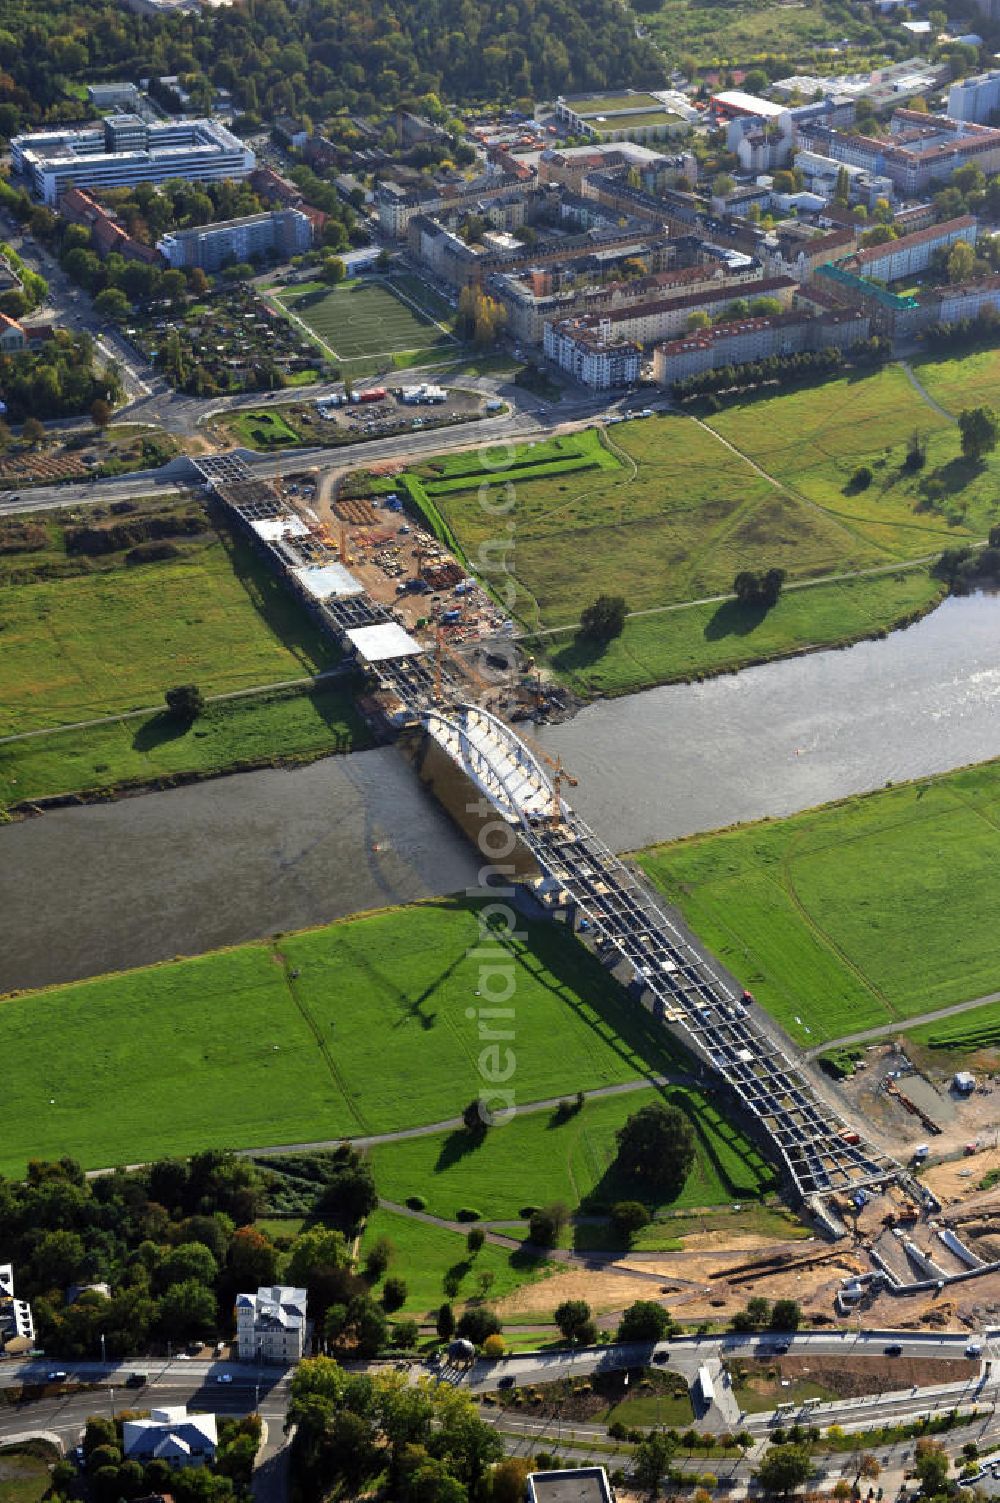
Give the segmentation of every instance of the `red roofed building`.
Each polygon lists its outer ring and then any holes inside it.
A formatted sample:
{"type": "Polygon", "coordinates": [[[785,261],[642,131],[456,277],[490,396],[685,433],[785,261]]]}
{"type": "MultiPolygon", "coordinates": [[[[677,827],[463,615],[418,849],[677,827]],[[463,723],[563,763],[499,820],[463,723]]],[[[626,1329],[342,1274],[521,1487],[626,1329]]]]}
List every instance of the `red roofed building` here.
{"type": "Polygon", "coordinates": [[[103,206],[88,192],[72,186],[59,200],[59,212],[63,218],[88,228],[91,232],[95,250],[104,258],[112,252],[122,255],[126,260],[141,261],[150,264],[160,264],[161,259],[156,251],[129,236],[114,214],[103,206]]]}

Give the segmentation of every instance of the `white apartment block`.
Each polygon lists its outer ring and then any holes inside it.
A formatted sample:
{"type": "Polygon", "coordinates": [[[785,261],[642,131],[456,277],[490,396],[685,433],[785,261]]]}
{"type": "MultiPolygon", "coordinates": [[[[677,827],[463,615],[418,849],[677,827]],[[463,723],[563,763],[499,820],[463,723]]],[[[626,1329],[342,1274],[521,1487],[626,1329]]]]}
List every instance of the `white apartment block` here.
{"type": "Polygon", "coordinates": [[[199,226],[164,235],[157,243],[157,249],[172,268],[199,267],[206,271],[215,271],[230,261],[247,262],[259,255],[273,254],[285,259],[308,250],[312,242],[312,226],[308,216],[296,209],[268,211],[232,220],[199,226]]]}
{"type": "Polygon", "coordinates": [[[13,1264],[0,1264],[0,1352],[10,1345],[15,1350],[28,1350],[34,1342],[33,1318],[30,1303],[15,1297],[13,1264]]]}
{"type": "Polygon", "coordinates": [[[108,116],[99,128],[35,133],[10,140],[13,171],[27,179],[32,190],[46,204],[54,206],[63,192],[74,186],[97,191],[144,182],[158,183],[176,177],[197,181],[245,178],[257,163],[253,151],[221,124],[208,119],[172,120],[150,124],[133,113],[108,116]]]}
{"type": "Polygon", "coordinates": [[[993,116],[1000,108],[1000,70],[993,70],[986,73],[956,81],[950,86],[946,114],[953,119],[988,124],[993,116]]]}
{"type": "Polygon", "coordinates": [[[612,334],[609,320],[571,319],[545,325],[544,346],[546,355],[577,380],[594,390],[608,390],[633,384],[640,377],[641,349],[636,343],[612,334]]]}
{"type": "Polygon", "coordinates": [[[307,1290],[288,1286],[260,1286],[255,1294],[242,1293],[237,1296],[236,1311],[238,1354],[240,1361],[256,1361],[269,1364],[296,1363],[303,1357],[306,1347],[307,1325],[307,1290]]]}

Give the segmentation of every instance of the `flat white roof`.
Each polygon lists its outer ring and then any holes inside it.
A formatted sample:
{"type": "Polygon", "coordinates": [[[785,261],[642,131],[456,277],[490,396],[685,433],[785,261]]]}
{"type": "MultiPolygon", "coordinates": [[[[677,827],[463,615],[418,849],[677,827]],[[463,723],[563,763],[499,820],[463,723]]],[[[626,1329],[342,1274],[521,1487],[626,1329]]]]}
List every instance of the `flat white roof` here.
{"type": "Polygon", "coordinates": [[[755,96],[740,90],[719,91],[711,96],[714,101],[728,107],[761,117],[776,117],[787,112],[787,106],[775,103],[758,96],[755,96]]]}
{"type": "Polygon", "coordinates": [[[418,642],[396,623],[387,623],[378,625],[351,629],[346,632],[346,636],[361,657],[371,663],[419,654],[425,651],[418,642]]]}
{"type": "Polygon", "coordinates": [[[304,589],[316,599],[320,600],[335,596],[350,596],[362,593],[363,587],[345,567],[337,562],[324,565],[313,565],[295,568],[291,571],[299,580],[304,589]]]}
{"type": "Polygon", "coordinates": [[[249,525],[256,535],[265,541],[276,541],[284,537],[302,536],[308,533],[308,527],[299,517],[286,515],[281,517],[250,520],[249,525]]]}

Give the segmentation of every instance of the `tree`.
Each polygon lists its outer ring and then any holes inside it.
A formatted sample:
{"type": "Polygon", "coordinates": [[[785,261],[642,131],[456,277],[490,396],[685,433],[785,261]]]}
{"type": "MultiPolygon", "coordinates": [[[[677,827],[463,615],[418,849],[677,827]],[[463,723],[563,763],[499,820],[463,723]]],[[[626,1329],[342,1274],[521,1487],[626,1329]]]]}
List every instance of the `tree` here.
{"type": "Polygon", "coordinates": [[[25,420],[22,429],[22,436],[25,442],[32,447],[37,447],[46,441],[47,433],[44,424],[36,418],[30,417],[25,420]]]}
{"type": "Polygon", "coordinates": [[[466,1338],[478,1345],[482,1345],[488,1336],[501,1333],[502,1323],[495,1312],[484,1307],[478,1306],[466,1310],[459,1319],[456,1329],[458,1336],[466,1338]]]}
{"type": "Polygon", "coordinates": [[[485,1231],[480,1227],[472,1227],[466,1237],[467,1249],[471,1257],[475,1257],[479,1253],[483,1246],[485,1241],[485,1231]]]}
{"type": "Polygon", "coordinates": [[[208,1336],[215,1328],[217,1321],[216,1301],[211,1289],[194,1279],[171,1285],[159,1302],[159,1322],[165,1334],[178,1341],[185,1341],[208,1336]]]}
{"type": "Polygon", "coordinates": [[[96,398],[92,403],[90,409],[91,419],[96,429],[102,431],[107,428],[113,415],[113,410],[110,404],[102,398],[96,398]]]}
{"type": "Polygon", "coordinates": [[[947,259],[947,273],[949,282],[954,285],[969,281],[973,276],[976,258],[974,247],[964,240],[959,240],[952,246],[947,259]]]}
{"type": "Polygon", "coordinates": [[[712,192],[715,197],[724,198],[733,192],[735,185],[734,179],[729,174],[723,173],[719,173],[714,179],[712,185],[712,192]]]}
{"type": "Polygon", "coordinates": [[[636,1183],[647,1186],[662,1198],[671,1199],[680,1193],[694,1164],[695,1152],[694,1134],[687,1118],[678,1108],[661,1103],[654,1103],[633,1114],[617,1134],[618,1147],[616,1161],[618,1169],[636,1183]]]}
{"type": "Polygon", "coordinates": [[[580,636],[594,641],[607,642],[621,635],[628,613],[628,607],[623,597],[602,594],[581,612],[580,636]]]}
{"type": "Polygon", "coordinates": [[[540,1247],[552,1247],[556,1245],[560,1232],[567,1222],[569,1215],[568,1208],[561,1203],[554,1203],[549,1206],[535,1211],[531,1216],[529,1222],[529,1234],[531,1242],[540,1247]]]}
{"type": "Polygon", "coordinates": [[[403,1307],[407,1296],[407,1286],[405,1280],[395,1275],[386,1279],[382,1291],[382,1303],[386,1311],[391,1313],[403,1307]]]}
{"type": "Polygon", "coordinates": [[[589,1304],[583,1300],[565,1300],[557,1307],[554,1313],[555,1321],[560,1331],[567,1340],[579,1342],[579,1332],[590,1324],[591,1316],[589,1304]]]}
{"type": "Polygon", "coordinates": [[[784,1497],[807,1481],[812,1471],[812,1464],[809,1452],[804,1444],[772,1445],[765,1454],[755,1474],[758,1481],[767,1492],[784,1497]]]}
{"type": "Polygon", "coordinates": [[[119,323],[127,317],[129,310],[128,299],[123,291],[116,287],[107,287],[96,295],[94,302],[95,309],[105,318],[119,323]]]}
{"type": "Polygon", "coordinates": [[[770,1324],[772,1329],[782,1331],[794,1331],[800,1326],[802,1313],[798,1302],[790,1298],[781,1298],[775,1301],[770,1317],[770,1324]]]}
{"type": "Polygon", "coordinates": [[[530,1459],[519,1457],[508,1457],[496,1464],[490,1473],[489,1484],[488,1503],[522,1503],[525,1493],[527,1476],[533,1469],[530,1459]]]}
{"type": "Polygon", "coordinates": [[[923,1496],[933,1498],[946,1490],[949,1474],[949,1458],[942,1445],[925,1437],[921,1437],[916,1444],[915,1469],[920,1480],[923,1496]]]}
{"type": "Polygon", "coordinates": [[[204,711],[205,701],[201,690],[195,684],[189,683],[176,686],[166,691],[165,699],[169,711],[177,719],[192,723],[204,711]]]}
{"type": "Polygon", "coordinates": [[[977,462],[995,448],[1000,434],[1000,424],[996,413],[992,407],[983,405],[978,407],[963,409],[959,415],[958,423],[961,437],[961,448],[964,457],[977,462]]]}
{"type": "Polygon", "coordinates": [[[881,1472],[881,1465],[876,1457],[870,1453],[864,1453],[860,1459],[858,1469],[858,1477],[863,1476],[866,1480],[873,1481],[877,1480],[881,1472]]]}
{"type": "Polygon", "coordinates": [[[445,1302],[438,1310],[436,1321],[436,1328],[438,1336],[443,1340],[448,1340],[454,1335],[456,1322],[453,1309],[450,1303],[445,1302]]]}
{"type": "Polygon", "coordinates": [[[483,1343],[483,1351],[486,1358],[490,1360],[497,1360],[503,1356],[506,1349],[503,1337],[498,1333],[491,1333],[483,1343]]]}
{"type": "Polygon", "coordinates": [[[653,1342],[661,1340],[673,1324],[669,1314],[658,1302],[647,1300],[640,1300],[635,1302],[624,1311],[618,1327],[617,1341],[630,1341],[653,1342]]]}
{"type": "Polygon", "coordinates": [[[835,200],[846,205],[849,201],[850,193],[850,180],[846,165],[841,165],[838,171],[834,196],[835,200]]]}
{"type": "Polygon", "coordinates": [[[612,1207],[611,1214],[612,1225],[617,1233],[630,1245],[634,1235],[649,1223],[651,1218],[645,1206],[636,1200],[619,1201],[612,1207]]]}
{"type": "Polygon", "coordinates": [[[688,333],[695,332],[710,327],[711,323],[710,317],[706,311],[702,310],[695,310],[688,315],[686,322],[686,328],[688,333]]]}
{"type": "Polygon", "coordinates": [[[864,231],[860,238],[860,243],[863,248],[873,247],[889,243],[899,238],[899,232],[895,227],[883,224],[877,224],[870,229],[864,231]]]}
{"type": "Polygon", "coordinates": [[[665,1431],[654,1431],[644,1436],[636,1447],[633,1458],[633,1470],[636,1482],[639,1488],[655,1494],[677,1448],[677,1440],[665,1431]]]}

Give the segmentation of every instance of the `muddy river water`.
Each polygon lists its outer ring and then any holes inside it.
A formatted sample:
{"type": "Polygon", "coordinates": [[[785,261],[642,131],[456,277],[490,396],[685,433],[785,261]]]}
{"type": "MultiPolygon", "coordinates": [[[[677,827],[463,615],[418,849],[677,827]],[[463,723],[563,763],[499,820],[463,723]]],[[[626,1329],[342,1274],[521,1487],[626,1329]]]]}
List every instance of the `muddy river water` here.
{"type": "MultiPolygon", "coordinates": [[[[98,806],[65,809],[0,828],[0,991],[66,980],[314,924],[354,911],[462,890],[476,881],[477,854],[430,797],[399,750],[388,747],[292,770],[251,773],[98,806]]],[[[588,707],[570,722],[534,733],[551,753],[559,752],[578,781],[571,800],[609,844],[620,850],[741,820],[786,813],[846,794],[1000,755],[1000,597],[981,595],[950,601],[907,631],[842,651],[810,655],[698,684],[668,687],[588,707]]]]}

